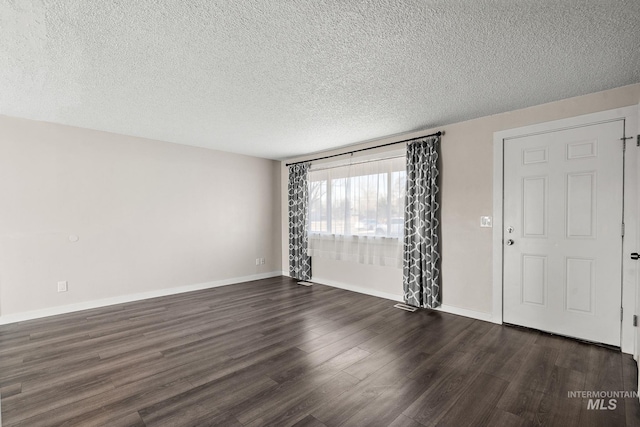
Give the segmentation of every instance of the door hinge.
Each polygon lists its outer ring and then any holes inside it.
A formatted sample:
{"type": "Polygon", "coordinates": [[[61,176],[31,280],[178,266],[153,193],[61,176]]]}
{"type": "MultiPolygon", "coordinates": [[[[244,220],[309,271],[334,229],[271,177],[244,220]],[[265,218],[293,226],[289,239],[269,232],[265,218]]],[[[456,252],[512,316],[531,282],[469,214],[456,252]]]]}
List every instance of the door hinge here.
{"type": "Polygon", "coordinates": [[[633,326],[636,327],[638,326],[638,317],[639,316],[635,315],[633,317],[633,326]]]}
{"type": "Polygon", "coordinates": [[[620,319],[622,322],[623,318],[623,307],[621,307],[620,312],[620,319]]]}
{"type": "Polygon", "coordinates": [[[637,137],[637,147],[640,147],[640,134],[638,134],[637,137]]]}
{"type": "Polygon", "coordinates": [[[625,223],[622,223],[621,228],[621,234],[623,238],[625,234],[625,223]]]}

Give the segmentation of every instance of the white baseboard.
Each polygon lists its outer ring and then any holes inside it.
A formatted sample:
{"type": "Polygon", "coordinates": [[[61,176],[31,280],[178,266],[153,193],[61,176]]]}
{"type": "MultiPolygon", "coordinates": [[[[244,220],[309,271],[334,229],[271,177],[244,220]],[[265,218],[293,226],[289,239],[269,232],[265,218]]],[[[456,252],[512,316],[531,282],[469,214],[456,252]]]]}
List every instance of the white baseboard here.
{"type": "MultiPolygon", "coordinates": [[[[44,309],[0,316],[0,325],[8,324],[79,311],[153,298],[212,288],[256,280],[280,276],[288,276],[288,272],[279,271],[258,274],[178,287],[162,289],[141,293],[125,295],[44,309]]],[[[312,282],[385,299],[397,302],[403,302],[403,295],[380,291],[326,279],[313,277],[312,282]]],[[[447,305],[443,305],[435,310],[484,321],[492,322],[492,314],[447,305]]]]}
{"type": "Polygon", "coordinates": [[[158,297],[171,295],[200,290],[235,284],[244,282],[281,276],[283,271],[274,271],[272,272],[264,273],[209,282],[163,289],[96,300],[38,310],[0,316],[0,325],[8,324],[79,311],[84,310],[131,302],[158,297]]]}
{"type": "MultiPolygon", "coordinates": [[[[387,299],[399,302],[404,302],[403,294],[395,294],[371,289],[320,278],[313,277],[311,280],[312,282],[368,295],[387,299]]],[[[446,305],[442,305],[435,310],[489,322],[493,322],[491,313],[487,313],[446,305]]]]}
{"type": "Polygon", "coordinates": [[[338,288],[351,291],[368,295],[387,299],[399,302],[403,302],[403,294],[394,294],[362,287],[320,278],[312,277],[311,282],[338,288]]]}
{"type": "Polygon", "coordinates": [[[466,317],[488,322],[497,323],[493,322],[493,318],[492,313],[488,313],[462,308],[446,305],[442,305],[435,309],[437,310],[452,314],[466,317]]]}

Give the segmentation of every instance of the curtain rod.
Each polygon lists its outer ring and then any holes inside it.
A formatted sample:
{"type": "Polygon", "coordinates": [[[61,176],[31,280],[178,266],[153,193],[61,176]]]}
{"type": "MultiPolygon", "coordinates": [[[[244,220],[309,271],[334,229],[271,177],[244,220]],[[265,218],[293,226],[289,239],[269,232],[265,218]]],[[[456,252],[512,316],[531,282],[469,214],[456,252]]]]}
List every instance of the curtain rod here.
{"type": "Polygon", "coordinates": [[[358,152],[364,151],[387,146],[398,144],[418,139],[434,136],[439,136],[444,135],[444,131],[439,131],[432,134],[422,136],[389,143],[379,145],[360,149],[337,154],[320,157],[308,160],[299,161],[285,164],[287,166],[320,160],[351,154],[358,152]]]}

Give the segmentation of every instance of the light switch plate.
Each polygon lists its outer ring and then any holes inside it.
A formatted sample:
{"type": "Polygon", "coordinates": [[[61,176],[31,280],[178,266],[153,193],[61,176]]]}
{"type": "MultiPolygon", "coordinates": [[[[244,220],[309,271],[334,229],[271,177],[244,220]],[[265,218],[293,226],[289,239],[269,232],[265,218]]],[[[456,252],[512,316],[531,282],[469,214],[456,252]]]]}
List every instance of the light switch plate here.
{"type": "Polygon", "coordinates": [[[492,228],[492,217],[490,216],[481,216],[480,221],[480,225],[481,227],[492,228]]]}

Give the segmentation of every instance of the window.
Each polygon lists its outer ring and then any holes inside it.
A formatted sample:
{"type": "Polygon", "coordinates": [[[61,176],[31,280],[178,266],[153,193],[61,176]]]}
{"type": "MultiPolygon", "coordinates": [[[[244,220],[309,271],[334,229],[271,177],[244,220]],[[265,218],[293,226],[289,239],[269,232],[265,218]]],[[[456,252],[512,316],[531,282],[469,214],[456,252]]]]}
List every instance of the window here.
{"type": "Polygon", "coordinates": [[[368,236],[401,237],[403,232],[403,219],[406,175],[404,158],[394,158],[312,171],[309,174],[309,233],[368,236]]]}
{"type": "Polygon", "coordinates": [[[384,265],[397,265],[401,260],[401,242],[404,229],[404,207],[406,172],[405,157],[395,157],[381,160],[368,160],[329,167],[323,166],[309,172],[309,200],[308,227],[310,239],[310,256],[325,256],[335,259],[348,259],[360,262],[384,265]]]}

